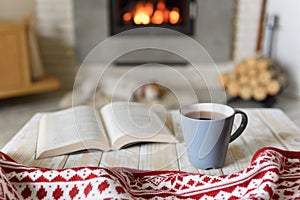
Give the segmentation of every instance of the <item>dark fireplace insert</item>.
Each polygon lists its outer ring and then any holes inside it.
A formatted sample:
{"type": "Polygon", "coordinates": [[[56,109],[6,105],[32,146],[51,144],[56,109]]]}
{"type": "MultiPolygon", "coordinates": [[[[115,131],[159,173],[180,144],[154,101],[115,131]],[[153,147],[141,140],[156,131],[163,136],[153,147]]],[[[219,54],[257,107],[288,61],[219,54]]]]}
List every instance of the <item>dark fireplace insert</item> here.
{"type": "Polygon", "coordinates": [[[171,29],[175,30],[188,35],[193,35],[193,26],[194,20],[196,13],[196,5],[194,0],[109,0],[110,14],[110,34],[114,35],[127,30],[135,28],[144,27],[159,27],[171,29]]]}

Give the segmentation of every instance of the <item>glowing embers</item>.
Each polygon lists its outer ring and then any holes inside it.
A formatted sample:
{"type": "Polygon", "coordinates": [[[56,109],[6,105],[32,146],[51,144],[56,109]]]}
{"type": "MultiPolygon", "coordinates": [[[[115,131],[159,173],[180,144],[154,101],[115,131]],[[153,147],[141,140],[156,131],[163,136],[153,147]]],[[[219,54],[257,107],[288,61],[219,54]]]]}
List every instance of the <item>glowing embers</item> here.
{"type": "Polygon", "coordinates": [[[165,2],[166,1],[160,0],[158,2],[154,3],[149,1],[145,1],[137,2],[133,8],[123,14],[122,17],[124,23],[133,23],[137,25],[143,25],[154,24],[159,25],[165,23],[172,24],[176,24],[180,23],[181,19],[180,13],[180,9],[176,6],[172,7],[168,7],[165,2]]]}

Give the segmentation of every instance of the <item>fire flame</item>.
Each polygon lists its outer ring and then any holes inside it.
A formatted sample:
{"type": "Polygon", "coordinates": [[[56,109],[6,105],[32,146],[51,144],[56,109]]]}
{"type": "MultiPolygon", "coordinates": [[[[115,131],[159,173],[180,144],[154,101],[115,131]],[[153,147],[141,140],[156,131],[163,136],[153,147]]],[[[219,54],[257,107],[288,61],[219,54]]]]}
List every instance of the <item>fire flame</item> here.
{"type": "Polygon", "coordinates": [[[125,13],[123,15],[123,20],[126,24],[127,23],[133,22],[134,24],[141,25],[145,25],[150,24],[150,23],[159,25],[160,24],[166,23],[175,24],[179,23],[181,17],[180,16],[180,12],[179,8],[175,7],[173,7],[170,11],[167,7],[164,1],[165,0],[159,0],[157,4],[155,5],[150,2],[138,2],[133,10],[125,13]]]}

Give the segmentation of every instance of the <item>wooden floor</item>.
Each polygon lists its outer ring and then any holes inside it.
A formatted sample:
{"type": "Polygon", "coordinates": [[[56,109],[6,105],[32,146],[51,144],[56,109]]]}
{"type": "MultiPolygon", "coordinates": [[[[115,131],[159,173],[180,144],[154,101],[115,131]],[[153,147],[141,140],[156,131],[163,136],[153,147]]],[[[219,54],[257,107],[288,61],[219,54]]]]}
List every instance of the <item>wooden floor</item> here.
{"type": "MultiPolygon", "coordinates": [[[[44,94],[39,94],[21,97],[1,100],[0,101],[0,150],[14,135],[35,113],[40,112],[54,111],[59,109],[59,102],[63,96],[67,92],[63,91],[57,91],[44,94]]],[[[291,120],[300,128],[300,100],[289,97],[283,94],[278,97],[276,102],[273,107],[282,109],[291,120]]],[[[239,100],[237,101],[229,102],[230,105],[237,108],[261,108],[265,106],[260,103],[252,101],[243,101],[239,100]]]]}

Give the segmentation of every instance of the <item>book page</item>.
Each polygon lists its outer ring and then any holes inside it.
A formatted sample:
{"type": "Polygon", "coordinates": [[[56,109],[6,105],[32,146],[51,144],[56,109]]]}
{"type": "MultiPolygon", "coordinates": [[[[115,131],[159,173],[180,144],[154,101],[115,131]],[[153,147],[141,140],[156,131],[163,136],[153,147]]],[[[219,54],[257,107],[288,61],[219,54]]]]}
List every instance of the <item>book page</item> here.
{"type": "Polygon", "coordinates": [[[108,133],[111,140],[112,148],[117,149],[124,145],[134,142],[141,142],[145,141],[158,142],[174,142],[177,140],[173,137],[171,132],[159,118],[155,112],[146,105],[141,103],[129,102],[116,102],[104,106],[101,110],[101,114],[108,133]]]}
{"type": "Polygon", "coordinates": [[[71,152],[77,150],[82,149],[96,148],[104,150],[108,150],[110,146],[102,124],[103,123],[98,123],[96,116],[100,113],[95,113],[95,110],[88,106],[80,106],[68,109],[56,112],[50,113],[45,114],[42,118],[40,124],[40,129],[38,138],[37,149],[37,154],[40,154],[44,151],[49,151],[59,148],[61,152],[63,151],[65,152],[63,148],[69,148],[66,150],[71,152]],[[72,149],[72,145],[76,145],[76,149],[72,149]]]}

